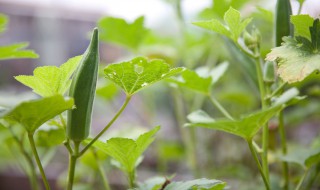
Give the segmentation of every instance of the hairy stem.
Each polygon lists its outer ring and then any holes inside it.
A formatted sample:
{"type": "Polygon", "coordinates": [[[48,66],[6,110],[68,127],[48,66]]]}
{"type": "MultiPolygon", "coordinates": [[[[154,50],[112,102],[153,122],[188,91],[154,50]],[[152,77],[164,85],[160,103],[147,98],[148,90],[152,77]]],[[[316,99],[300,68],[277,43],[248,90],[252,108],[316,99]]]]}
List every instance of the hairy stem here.
{"type": "Polygon", "coordinates": [[[103,128],[95,138],[91,140],[85,148],[80,152],[79,156],[83,155],[94,143],[96,141],[105,133],[116,120],[121,114],[127,106],[130,100],[131,100],[131,96],[127,96],[124,103],[123,104],[119,110],[109,123],[103,128]]]}
{"type": "Polygon", "coordinates": [[[72,190],[74,181],[74,177],[75,173],[76,163],[79,156],[79,150],[80,142],[76,141],[74,143],[74,149],[73,154],[69,154],[69,161],[68,178],[68,183],[67,190],[72,190]]]}
{"type": "Polygon", "coordinates": [[[48,181],[46,176],[42,165],[37,151],[33,137],[33,133],[28,133],[28,137],[31,147],[33,154],[37,164],[39,170],[42,177],[43,182],[45,186],[46,190],[50,190],[49,182],[48,181]]]}
{"type": "Polygon", "coordinates": [[[270,190],[270,187],[269,182],[266,177],[264,172],[263,171],[263,170],[260,163],[257,155],[254,149],[252,142],[252,140],[248,140],[250,141],[247,141],[250,151],[255,161],[260,173],[265,185],[266,189],[266,190],[270,190]]]}

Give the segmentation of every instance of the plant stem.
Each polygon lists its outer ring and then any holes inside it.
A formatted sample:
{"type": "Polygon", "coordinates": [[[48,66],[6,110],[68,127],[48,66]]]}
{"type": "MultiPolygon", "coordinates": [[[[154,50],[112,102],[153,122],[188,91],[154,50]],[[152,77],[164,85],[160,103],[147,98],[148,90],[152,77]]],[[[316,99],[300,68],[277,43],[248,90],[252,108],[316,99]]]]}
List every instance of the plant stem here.
{"type": "Polygon", "coordinates": [[[121,114],[127,106],[130,100],[131,100],[131,96],[126,96],[125,102],[123,104],[119,110],[109,123],[105,126],[101,132],[99,132],[99,134],[93,139],[88,144],[79,154],[79,156],[83,155],[92,145],[96,141],[105,133],[116,120],[121,114]]]}
{"type": "Polygon", "coordinates": [[[211,95],[209,94],[208,96],[213,105],[226,117],[231,120],[235,120],[234,119],[222,105],[211,95]]]}
{"type": "MultiPolygon", "coordinates": [[[[280,137],[282,152],[285,156],[287,153],[287,149],[286,136],[284,126],[284,121],[283,112],[282,109],[279,113],[278,117],[279,127],[280,137]]],[[[289,188],[289,172],[288,163],[285,161],[283,161],[282,164],[283,171],[284,185],[284,190],[288,190],[289,188]]]]}
{"type": "Polygon", "coordinates": [[[263,179],[266,189],[266,190],[270,190],[270,187],[269,182],[266,177],[264,173],[260,163],[257,155],[254,149],[252,142],[252,140],[248,140],[247,142],[251,153],[254,158],[255,161],[261,175],[263,179]]]}
{"type": "Polygon", "coordinates": [[[94,156],[98,167],[99,173],[102,179],[104,188],[106,189],[104,190],[111,190],[108,179],[103,169],[103,165],[101,165],[100,160],[99,160],[97,155],[95,151],[93,150],[92,152],[94,156]]]}
{"type": "Polygon", "coordinates": [[[308,182],[307,187],[306,185],[306,190],[310,190],[311,189],[313,184],[317,178],[318,174],[319,176],[320,170],[320,163],[319,161],[315,168],[315,170],[311,176],[311,178],[308,182]]]}
{"type": "Polygon", "coordinates": [[[43,182],[45,186],[46,190],[50,190],[49,182],[48,181],[43,168],[37,151],[36,148],[35,143],[33,137],[34,134],[32,133],[28,133],[28,137],[31,147],[33,154],[37,164],[39,170],[42,177],[43,182]]]}
{"type": "Polygon", "coordinates": [[[72,190],[74,181],[75,169],[77,160],[79,156],[79,150],[80,142],[78,141],[74,141],[74,149],[73,154],[69,154],[69,161],[68,178],[68,183],[67,190],[72,190]]]}
{"type": "MultiPolygon", "coordinates": [[[[263,127],[262,147],[263,151],[262,156],[262,165],[263,171],[268,181],[269,181],[269,177],[268,158],[268,152],[269,136],[269,132],[268,123],[266,123],[263,127]]],[[[256,58],[256,71],[258,80],[260,95],[260,97],[262,109],[265,109],[267,105],[266,96],[266,90],[265,85],[263,79],[262,67],[261,62],[261,58],[259,57],[260,58],[256,58]]]]}
{"type": "Polygon", "coordinates": [[[300,179],[298,184],[295,189],[296,190],[300,190],[301,187],[305,178],[306,177],[309,170],[309,169],[310,168],[306,169],[304,173],[300,179]]]}
{"type": "Polygon", "coordinates": [[[133,172],[128,172],[129,186],[130,189],[134,188],[135,184],[135,170],[131,171],[133,172]]]}
{"type": "Polygon", "coordinates": [[[23,146],[23,140],[19,140],[19,139],[13,132],[11,127],[9,127],[9,129],[14,139],[18,145],[19,148],[22,154],[26,160],[29,166],[31,174],[28,174],[29,180],[31,184],[31,188],[34,190],[38,190],[39,188],[37,180],[37,175],[35,169],[34,163],[32,159],[28,153],[26,151],[23,146]]]}

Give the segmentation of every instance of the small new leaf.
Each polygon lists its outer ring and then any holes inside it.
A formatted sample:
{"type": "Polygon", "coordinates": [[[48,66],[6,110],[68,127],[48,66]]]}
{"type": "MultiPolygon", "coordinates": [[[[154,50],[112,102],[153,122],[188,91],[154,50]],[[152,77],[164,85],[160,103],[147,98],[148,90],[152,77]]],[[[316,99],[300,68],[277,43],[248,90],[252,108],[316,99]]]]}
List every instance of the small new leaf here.
{"type": "Polygon", "coordinates": [[[22,48],[26,48],[28,45],[28,43],[18,43],[14,44],[5,46],[0,46],[0,60],[9,59],[26,58],[37,58],[39,57],[34,51],[30,50],[25,50],[22,48]]]}
{"type": "Polygon", "coordinates": [[[185,125],[191,127],[201,127],[218,130],[233,134],[242,138],[248,141],[251,140],[264,124],[283,108],[282,106],[274,106],[276,107],[271,107],[265,110],[259,111],[255,113],[248,115],[244,116],[237,120],[221,119],[214,120],[213,118],[208,117],[208,114],[206,114],[202,111],[198,111],[191,113],[188,117],[193,122],[185,125]]]}
{"type": "Polygon", "coordinates": [[[53,66],[49,66],[37,67],[34,71],[32,76],[28,76],[24,75],[16,76],[15,79],[27,86],[31,88],[33,91],[41,96],[46,97],[56,95],[58,94],[63,95],[70,86],[71,82],[70,78],[73,73],[77,67],[80,60],[81,60],[81,56],[77,56],[70,59],[59,67],[53,66]]]}
{"type": "Polygon", "coordinates": [[[68,98],[64,98],[64,97],[60,95],[55,95],[57,96],[53,96],[35,100],[27,101],[21,103],[15,107],[7,111],[2,117],[6,120],[16,122],[22,125],[29,133],[33,133],[37,129],[43,124],[57,115],[67,110],[72,108],[74,104],[73,99],[68,98]]]}
{"type": "Polygon", "coordinates": [[[113,82],[123,89],[126,94],[130,96],[134,94],[140,90],[154,83],[172,76],[181,73],[185,68],[176,68],[170,69],[170,66],[162,60],[155,59],[150,61],[143,57],[138,57],[129,61],[120,63],[116,63],[108,65],[104,70],[106,77],[113,82]]]}
{"type": "Polygon", "coordinates": [[[140,17],[136,19],[133,23],[127,23],[124,19],[111,17],[106,17],[101,19],[98,23],[98,25],[100,33],[100,38],[102,41],[115,43],[132,49],[132,50],[136,50],[147,35],[149,30],[144,27],[144,17],[140,17]]]}
{"type": "Polygon", "coordinates": [[[139,136],[137,140],[130,139],[126,138],[113,138],[109,139],[106,143],[101,142],[95,143],[94,142],[93,146],[103,151],[114,159],[121,164],[121,169],[126,172],[132,172],[136,166],[138,161],[139,161],[139,158],[147,148],[153,141],[154,140],[154,136],[160,128],[160,126],[156,127],[150,131],[139,136]]]}
{"type": "Polygon", "coordinates": [[[221,22],[216,19],[213,19],[209,21],[204,21],[194,22],[193,24],[203,28],[211,30],[223,35],[224,35],[234,41],[237,42],[237,41],[241,34],[250,22],[251,22],[252,18],[248,18],[244,20],[241,19],[241,17],[240,12],[231,7],[230,7],[226,13],[224,15],[224,20],[226,24],[227,25],[222,24],[221,22]]]}

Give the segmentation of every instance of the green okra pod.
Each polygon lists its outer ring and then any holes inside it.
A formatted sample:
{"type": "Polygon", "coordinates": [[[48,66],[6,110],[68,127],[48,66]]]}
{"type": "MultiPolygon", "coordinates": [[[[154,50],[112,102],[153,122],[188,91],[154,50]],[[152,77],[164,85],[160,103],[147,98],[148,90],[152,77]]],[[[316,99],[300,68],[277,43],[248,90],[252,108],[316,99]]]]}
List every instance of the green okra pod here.
{"type": "Polygon", "coordinates": [[[275,23],[275,38],[276,46],[280,46],[282,41],[282,37],[287,36],[289,36],[293,34],[293,27],[291,23],[290,22],[290,15],[292,15],[292,10],[290,2],[290,0],[277,0],[276,8],[275,23]]]}
{"type": "Polygon", "coordinates": [[[90,129],[93,103],[96,89],[96,85],[98,72],[99,58],[99,43],[98,30],[99,29],[95,28],[89,45],[81,60],[72,80],[69,92],[69,96],[74,97],[75,106],[76,108],[68,111],[67,128],[67,137],[71,140],[78,142],[83,140],[88,137],[90,129]]]}

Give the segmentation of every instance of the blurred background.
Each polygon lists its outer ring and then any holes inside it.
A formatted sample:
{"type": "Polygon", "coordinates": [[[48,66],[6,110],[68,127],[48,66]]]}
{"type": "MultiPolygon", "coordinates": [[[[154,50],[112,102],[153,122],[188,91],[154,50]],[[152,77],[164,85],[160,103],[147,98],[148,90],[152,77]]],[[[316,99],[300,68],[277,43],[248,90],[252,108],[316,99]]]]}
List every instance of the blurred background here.
{"type": "MultiPolygon", "coordinates": [[[[110,63],[124,61],[140,55],[152,58],[162,58],[173,66],[182,66],[192,69],[203,67],[213,68],[227,60],[229,64],[228,70],[212,90],[214,95],[233,115],[237,116],[259,108],[259,94],[255,77],[255,69],[250,66],[250,60],[244,56],[226,39],[217,34],[208,32],[198,28],[190,23],[196,21],[215,18],[222,20],[224,12],[231,6],[240,11],[243,17],[255,17],[249,28],[254,26],[260,30],[262,37],[261,50],[265,56],[274,45],[273,27],[275,0],[116,0],[0,0],[0,13],[7,15],[9,19],[7,29],[0,37],[0,46],[20,42],[29,42],[29,48],[39,54],[39,59],[17,59],[0,61],[0,106],[12,107],[21,101],[38,97],[29,89],[18,82],[12,77],[19,75],[30,75],[37,66],[52,65],[59,66],[70,58],[83,53],[88,45],[90,32],[98,25],[102,33],[120,29],[120,35],[126,32],[111,23],[109,28],[104,28],[104,19],[111,17],[125,20],[128,24],[135,23],[142,15],[141,33],[128,40],[125,36],[115,39],[110,39],[102,34],[100,47],[101,57],[101,68],[110,63]]],[[[186,115],[199,108],[206,110],[214,117],[223,117],[203,96],[185,89],[177,88],[164,81],[143,91],[134,97],[127,109],[106,135],[104,139],[116,136],[134,137],[157,125],[162,126],[154,144],[147,152],[138,172],[139,180],[142,181],[151,176],[166,176],[175,175],[177,179],[189,179],[202,177],[224,180],[230,185],[230,189],[257,190],[261,182],[257,174],[246,145],[241,139],[221,132],[197,129],[193,136],[186,130],[181,128],[186,121],[186,115]],[[188,138],[197,138],[195,150],[190,153],[188,138]]],[[[319,120],[320,106],[319,102],[320,90],[318,77],[311,77],[303,83],[295,84],[307,98],[286,111],[286,124],[289,142],[293,142],[290,146],[309,146],[319,144],[319,120]]],[[[97,96],[95,104],[92,134],[96,134],[112,117],[124,99],[124,94],[104,78],[102,70],[99,80],[97,96]]],[[[13,189],[16,177],[20,178],[26,190],[28,186],[28,182],[16,161],[20,157],[3,142],[0,151],[0,190],[13,189]]],[[[62,189],[66,178],[67,152],[61,144],[58,148],[43,147],[42,154],[47,161],[46,170],[51,181],[57,189],[62,189]]],[[[82,159],[81,165],[77,168],[79,184],[78,189],[92,189],[87,182],[95,184],[95,189],[102,189],[96,176],[97,167],[90,165],[92,157],[88,156],[82,159]]],[[[126,178],[105,159],[104,167],[114,189],[124,189],[126,178]]],[[[320,16],[320,4],[318,0],[305,0],[301,13],[316,17],[320,16]]],[[[276,154],[279,138],[277,134],[277,123],[274,121],[271,133],[271,148],[276,154]]],[[[292,0],[293,14],[296,14],[299,8],[299,1],[292,0]]],[[[279,169],[276,163],[271,167],[276,173],[279,169]]],[[[278,173],[272,177],[277,184],[278,173]]],[[[299,169],[291,172],[299,174],[299,169]]]]}

